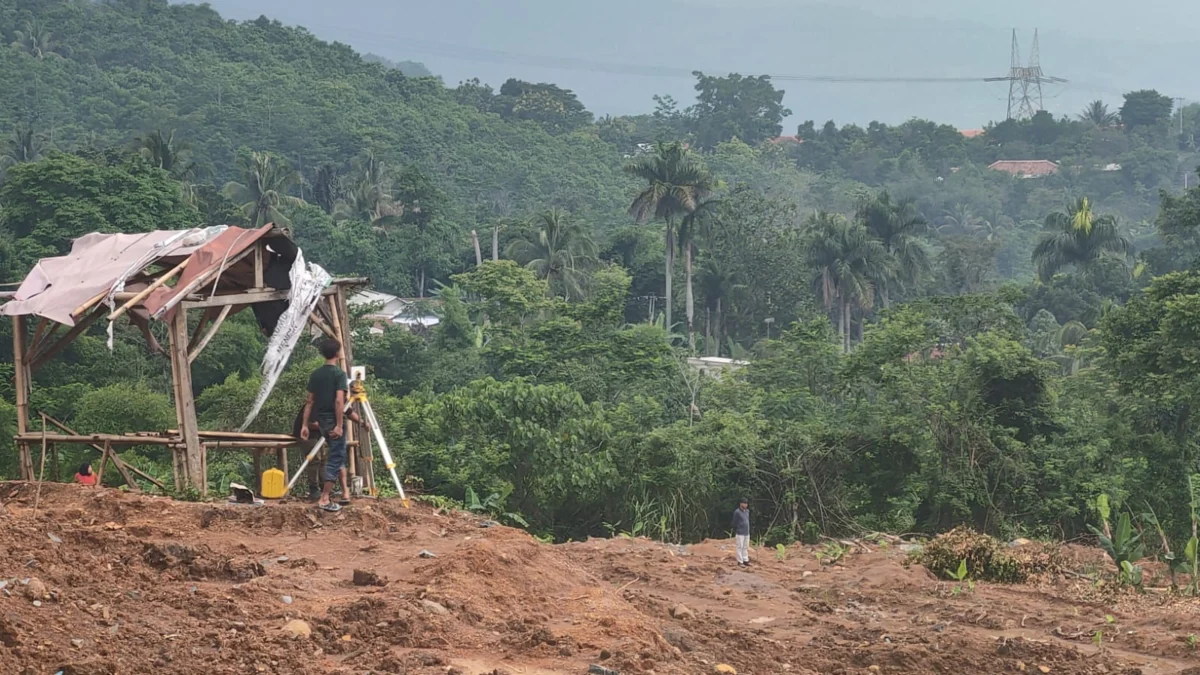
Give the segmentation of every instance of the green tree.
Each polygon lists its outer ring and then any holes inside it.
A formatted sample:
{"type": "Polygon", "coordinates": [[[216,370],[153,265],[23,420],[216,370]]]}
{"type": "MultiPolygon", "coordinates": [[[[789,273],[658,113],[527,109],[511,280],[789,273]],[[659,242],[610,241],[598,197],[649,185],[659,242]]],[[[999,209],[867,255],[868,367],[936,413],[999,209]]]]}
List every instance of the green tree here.
{"type": "Polygon", "coordinates": [[[643,223],[653,218],[665,223],[666,262],[665,267],[666,325],[671,326],[673,297],[672,278],[674,259],[676,228],[681,218],[695,211],[714,190],[715,180],[702,161],[680,143],[658,143],[654,153],[637,158],[626,166],[626,172],[646,182],[647,186],[633,200],[628,212],[639,222],[643,223]]]}
{"type": "Polygon", "coordinates": [[[892,259],[892,263],[877,270],[886,276],[876,278],[884,308],[890,307],[890,289],[895,288],[901,290],[911,287],[931,271],[931,263],[924,246],[917,236],[924,231],[927,223],[917,210],[912,199],[892,200],[890,194],[885,190],[873,198],[862,200],[856,212],[856,220],[865,228],[869,235],[877,239],[892,259]]]}
{"type": "Polygon", "coordinates": [[[284,226],[290,222],[280,209],[286,206],[302,204],[303,200],[288,194],[291,188],[299,184],[300,176],[283,160],[264,152],[254,152],[242,156],[242,182],[228,182],[223,191],[243,212],[251,227],[261,227],[269,222],[284,226]]]}
{"type": "Polygon", "coordinates": [[[887,278],[894,261],[882,243],[872,237],[861,223],[848,221],[840,216],[819,212],[810,217],[806,225],[809,237],[808,265],[817,272],[813,283],[818,295],[827,311],[835,310],[834,321],[838,328],[843,351],[849,351],[851,343],[852,309],[863,311],[871,309],[874,303],[876,280],[887,278]]]}
{"type": "Polygon", "coordinates": [[[26,22],[23,28],[14,32],[15,39],[12,43],[12,47],[39,60],[49,57],[59,57],[60,48],[53,39],[52,32],[41,22],[35,20],[26,22]]]}
{"type": "Polygon", "coordinates": [[[3,154],[0,154],[0,170],[22,163],[35,161],[43,157],[43,144],[41,139],[31,126],[24,129],[15,129],[5,143],[3,154]]]}
{"type": "MultiPolygon", "coordinates": [[[[404,211],[404,205],[397,202],[393,194],[393,180],[390,168],[370,151],[368,151],[353,161],[352,172],[343,191],[343,198],[336,203],[332,211],[335,222],[355,219],[369,223],[380,233],[388,234],[401,224],[400,216],[404,211]]],[[[322,197],[329,192],[324,187],[322,197]]],[[[319,175],[323,180],[327,177],[319,175]]]]}
{"type": "Polygon", "coordinates": [[[179,184],[138,156],[117,157],[111,165],[75,155],[52,153],[45,158],[11,167],[0,190],[0,220],[13,235],[23,270],[44,256],[60,255],[68,250],[72,239],[90,232],[144,232],[159,229],[181,229],[198,225],[199,213],[181,199],[179,184]]]}
{"type": "Polygon", "coordinates": [[[704,149],[713,149],[717,144],[736,138],[750,145],[778,137],[782,131],[781,121],[792,113],[782,103],[785,91],[773,88],[769,76],[745,77],[735,73],[725,77],[708,76],[696,70],[697,103],[690,112],[694,118],[697,144],[704,149]]]}
{"type": "Polygon", "coordinates": [[[1033,261],[1043,282],[1049,281],[1056,273],[1067,267],[1074,267],[1086,276],[1095,264],[1104,258],[1116,255],[1124,259],[1130,252],[1130,243],[1118,230],[1116,219],[1110,215],[1095,214],[1090,199],[1083,197],[1068,205],[1066,211],[1051,213],[1046,219],[1044,232],[1033,252],[1033,261]]]}
{"type": "Polygon", "coordinates": [[[1124,102],[1120,111],[1120,119],[1128,130],[1165,125],[1170,120],[1173,107],[1173,102],[1171,98],[1154,90],[1138,90],[1124,95],[1124,102]]]}
{"type": "Polygon", "coordinates": [[[531,270],[540,278],[548,281],[551,289],[567,300],[582,298],[586,291],[588,270],[597,260],[597,247],[585,228],[564,211],[553,209],[535,217],[532,223],[535,230],[528,238],[517,239],[510,243],[506,255],[531,270]]]}
{"type": "Polygon", "coordinates": [[[195,164],[190,160],[191,146],[185,141],[175,139],[177,133],[173,130],[165,134],[160,130],[156,130],[137,140],[137,151],[153,165],[164,170],[173,178],[182,182],[194,178],[196,170],[195,164]]]}
{"type": "Polygon", "coordinates": [[[1105,129],[1114,126],[1120,118],[1120,114],[1109,110],[1107,104],[1100,100],[1095,100],[1088,105],[1078,116],[1079,120],[1090,123],[1099,128],[1105,129]]]}

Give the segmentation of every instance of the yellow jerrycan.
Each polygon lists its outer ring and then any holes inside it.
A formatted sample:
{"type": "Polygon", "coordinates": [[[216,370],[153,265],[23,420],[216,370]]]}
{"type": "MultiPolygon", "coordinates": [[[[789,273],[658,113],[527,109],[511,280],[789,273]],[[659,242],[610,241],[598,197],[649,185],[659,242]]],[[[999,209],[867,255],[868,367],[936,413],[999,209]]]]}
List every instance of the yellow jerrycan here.
{"type": "Polygon", "coordinates": [[[283,471],[277,468],[273,468],[263,471],[261,479],[261,497],[269,499],[280,499],[285,495],[286,489],[286,476],[283,471]]]}

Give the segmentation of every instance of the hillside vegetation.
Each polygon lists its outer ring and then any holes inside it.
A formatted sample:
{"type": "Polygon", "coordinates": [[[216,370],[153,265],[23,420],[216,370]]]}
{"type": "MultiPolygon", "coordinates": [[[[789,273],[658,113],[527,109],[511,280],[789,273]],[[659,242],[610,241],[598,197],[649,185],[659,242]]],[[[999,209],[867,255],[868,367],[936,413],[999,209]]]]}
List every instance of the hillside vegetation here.
{"type": "MultiPolygon", "coordinates": [[[[1195,165],[1200,106],[1177,111],[1170,98],[1146,89],[1072,115],[995,123],[975,137],[933,122],[783,128],[783,93],[766,77],[697,73],[694,104],[659,97],[647,115],[596,118],[572,92],[553,84],[509,80],[498,86],[415,77],[271,20],[230,23],[205,7],[146,0],[0,0],[0,129],[5,139],[0,190],[0,282],[18,281],[39,257],[61,253],[79,234],[220,223],[288,225],[310,257],[338,273],[370,275],[381,291],[425,298],[442,323],[425,333],[393,328],[373,337],[361,321],[355,357],[371,368],[375,404],[406,472],[430,494],[466,502],[557,539],[624,531],[683,541],[723,532],[736,496],[752,496],[758,535],[773,543],[861,529],[935,532],[964,523],[997,533],[1073,536],[1101,523],[1097,497],[1175,540],[1191,536],[1195,510],[1189,476],[1200,471],[1194,388],[1200,304],[1200,189],[1179,190],[1185,169],[1195,165]],[[1053,160],[1053,175],[1024,179],[987,167],[1001,159],[1053,160]],[[686,357],[727,356],[751,362],[720,379],[700,375],[686,357]]],[[[147,354],[134,330],[123,327],[113,355],[100,334],[86,335],[36,377],[34,406],[87,432],[166,428],[174,424],[164,358],[147,354]]],[[[209,429],[235,425],[254,396],[264,340],[248,317],[237,316],[194,364],[198,410],[209,429]]],[[[256,425],[265,432],[289,429],[315,352],[303,347],[256,425]]],[[[246,458],[226,453],[209,461],[213,488],[249,479],[246,458]]],[[[0,364],[0,425],[11,425],[11,365],[0,364]]],[[[169,474],[169,457],[139,448],[131,460],[148,471],[169,474]]],[[[0,429],[0,467],[10,475],[15,465],[7,427],[0,429]]],[[[2,325],[0,349],[10,349],[12,327],[2,325]]]]}

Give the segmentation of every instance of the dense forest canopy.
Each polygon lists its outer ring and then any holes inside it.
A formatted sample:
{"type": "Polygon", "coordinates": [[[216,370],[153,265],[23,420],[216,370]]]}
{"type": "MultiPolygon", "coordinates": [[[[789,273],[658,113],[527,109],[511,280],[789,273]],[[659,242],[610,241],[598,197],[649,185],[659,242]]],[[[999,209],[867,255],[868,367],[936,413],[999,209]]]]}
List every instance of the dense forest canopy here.
{"type": "MultiPolygon", "coordinates": [[[[432,331],[389,327],[378,336],[360,319],[355,357],[371,369],[373,399],[405,469],[427,492],[454,500],[487,495],[498,513],[519,514],[535,532],[562,538],[622,530],[680,540],[721,532],[734,497],[752,495],[761,535],[773,542],[856,528],[935,531],[963,523],[1005,534],[1072,535],[1086,531],[1101,493],[1123,510],[1153,511],[1171,536],[1189,529],[1189,476],[1198,472],[1193,312],[1200,311],[1200,187],[1181,188],[1199,161],[1200,108],[1145,89],[1058,118],[1048,112],[990,124],[975,134],[929,120],[866,125],[809,122],[787,129],[783,92],[768,76],[696,72],[694,103],[658,96],[641,116],[595,116],[574,92],[553,83],[508,79],[497,89],[475,79],[454,85],[271,20],[229,22],[207,7],[152,0],[0,0],[0,283],[18,282],[39,258],[60,254],[87,231],[132,232],[220,223],[288,226],[308,256],[338,274],[371,276],[379,290],[420,299],[441,321],[432,331]],[[698,355],[734,358],[746,367],[713,379],[688,364],[698,355]],[[1046,170],[1032,178],[1002,170],[1029,163],[1046,170]]],[[[112,354],[101,332],[86,334],[36,376],[34,406],[86,432],[165,429],[174,422],[164,358],[147,352],[136,330],[122,325],[112,354]]],[[[248,317],[236,315],[193,364],[198,413],[208,429],[236,426],[256,391],[265,339],[248,317]]],[[[254,427],[265,432],[289,429],[316,352],[303,347],[254,427]]],[[[0,472],[14,473],[11,363],[0,364],[0,472]]],[[[234,452],[209,460],[214,489],[248,477],[245,460],[234,452]]],[[[138,448],[131,460],[148,471],[170,472],[159,450],[138,448]]],[[[0,325],[0,350],[11,350],[12,325],[0,325]]]]}

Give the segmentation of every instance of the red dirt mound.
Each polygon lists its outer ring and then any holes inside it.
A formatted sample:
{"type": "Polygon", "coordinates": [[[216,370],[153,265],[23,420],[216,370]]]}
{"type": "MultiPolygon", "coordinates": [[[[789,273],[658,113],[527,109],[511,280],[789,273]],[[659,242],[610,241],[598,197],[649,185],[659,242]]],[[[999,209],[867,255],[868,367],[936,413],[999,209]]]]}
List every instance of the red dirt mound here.
{"type": "Polygon", "coordinates": [[[822,564],[812,549],[796,545],[780,561],[775,551],[755,551],[751,568],[735,567],[729,541],[677,546],[632,539],[597,540],[560,546],[541,545],[521,531],[482,525],[475,517],[367,499],[338,514],[322,513],[305,504],[272,503],[262,506],[188,503],[75,486],[45,485],[35,514],[32,485],[6,484],[0,495],[0,673],[102,675],[154,673],[407,674],[586,673],[593,663],[615,672],[679,675],[714,672],[723,663],[743,674],[816,673],[961,673],[1166,674],[1199,668],[1200,604],[1159,594],[1104,593],[1074,577],[1027,586],[975,585],[973,590],[938,581],[920,567],[905,567],[903,552],[860,547],[834,565],[822,564]]]}

